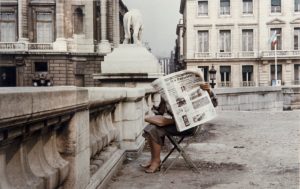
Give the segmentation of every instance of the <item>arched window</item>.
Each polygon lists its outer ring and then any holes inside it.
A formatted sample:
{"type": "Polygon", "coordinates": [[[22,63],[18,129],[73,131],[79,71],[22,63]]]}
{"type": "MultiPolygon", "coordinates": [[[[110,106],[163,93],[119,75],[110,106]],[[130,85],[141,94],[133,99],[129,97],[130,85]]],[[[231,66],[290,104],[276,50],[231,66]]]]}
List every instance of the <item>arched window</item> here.
{"type": "Polygon", "coordinates": [[[74,11],[74,20],[73,24],[74,28],[74,34],[83,34],[83,19],[84,15],[82,9],[80,8],[76,8],[74,11]]]}

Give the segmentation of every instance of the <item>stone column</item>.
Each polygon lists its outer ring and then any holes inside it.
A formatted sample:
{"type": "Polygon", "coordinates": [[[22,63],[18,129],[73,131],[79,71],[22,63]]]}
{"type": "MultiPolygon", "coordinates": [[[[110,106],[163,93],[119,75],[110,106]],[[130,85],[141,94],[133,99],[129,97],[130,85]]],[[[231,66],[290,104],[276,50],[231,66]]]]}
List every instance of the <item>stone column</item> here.
{"type": "Polygon", "coordinates": [[[18,0],[18,34],[18,41],[20,42],[24,42],[28,43],[29,42],[28,35],[28,24],[27,20],[28,20],[27,0],[18,0]]]}
{"type": "Polygon", "coordinates": [[[64,33],[64,1],[62,0],[56,0],[56,40],[53,45],[54,50],[59,51],[67,51],[67,45],[64,33]]]}
{"type": "Polygon", "coordinates": [[[101,40],[99,44],[98,45],[98,52],[101,53],[110,53],[111,51],[111,46],[108,40],[107,39],[107,0],[100,0],[100,8],[101,26],[101,40]]]}
{"type": "Polygon", "coordinates": [[[114,19],[113,18],[114,23],[113,28],[113,39],[114,47],[118,47],[118,46],[120,43],[120,24],[119,7],[119,0],[114,0],[113,3],[114,1],[113,7],[114,5],[114,11],[113,15],[114,19]]]}

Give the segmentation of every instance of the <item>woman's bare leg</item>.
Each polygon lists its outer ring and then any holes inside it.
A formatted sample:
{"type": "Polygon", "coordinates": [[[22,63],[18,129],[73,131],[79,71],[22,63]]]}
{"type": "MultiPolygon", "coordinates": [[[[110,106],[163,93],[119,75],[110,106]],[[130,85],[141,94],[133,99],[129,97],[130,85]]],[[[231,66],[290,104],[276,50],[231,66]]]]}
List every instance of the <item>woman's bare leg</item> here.
{"type": "Polygon", "coordinates": [[[161,145],[157,143],[152,139],[149,137],[150,138],[149,143],[151,142],[150,146],[151,148],[151,164],[148,169],[144,170],[148,173],[152,173],[156,171],[158,168],[159,170],[160,164],[160,159],[161,145]]]}

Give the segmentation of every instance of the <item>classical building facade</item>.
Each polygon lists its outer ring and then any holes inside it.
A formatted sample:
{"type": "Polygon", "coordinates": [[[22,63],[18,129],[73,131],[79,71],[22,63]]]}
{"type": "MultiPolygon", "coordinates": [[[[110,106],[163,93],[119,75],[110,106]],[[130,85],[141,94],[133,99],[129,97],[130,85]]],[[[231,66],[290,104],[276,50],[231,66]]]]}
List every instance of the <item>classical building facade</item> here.
{"type": "Polygon", "coordinates": [[[276,31],[278,42],[278,48],[277,52],[278,60],[278,79],[285,85],[299,84],[300,76],[300,0],[265,0],[261,1],[257,0],[216,0],[212,1],[204,0],[181,0],[180,12],[183,16],[183,26],[179,36],[183,41],[181,48],[183,52],[183,60],[187,68],[194,67],[198,67],[204,70],[205,79],[209,80],[209,70],[213,64],[217,71],[217,87],[235,87],[258,86],[270,86],[275,77],[275,53],[274,48],[269,41],[271,35],[276,31]]]}
{"type": "Polygon", "coordinates": [[[101,72],[101,62],[104,56],[108,53],[122,41],[123,32],[123,16],[128,10],[121,0],[94,0],[90,1],[72,0],[1,0],[0,5],[0,86],[16,86],[49,85],[97,86],[99,82],[93,80],[92,73],[101,72]],[[35,80],[39,82],[43,79],[44,83],[35,83],[35,80]]]}

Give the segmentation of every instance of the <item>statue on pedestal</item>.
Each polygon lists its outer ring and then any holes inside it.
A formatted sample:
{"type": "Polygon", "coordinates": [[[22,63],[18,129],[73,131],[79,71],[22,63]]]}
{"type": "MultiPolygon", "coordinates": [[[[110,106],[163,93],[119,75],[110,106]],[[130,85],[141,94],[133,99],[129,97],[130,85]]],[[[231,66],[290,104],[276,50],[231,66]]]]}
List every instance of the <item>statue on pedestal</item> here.
{"type": "Polygon", "coordinates": [[[125,14],[123,20],[125,35],[125,40],[124,38],[123,44],[133,43],[134,44],[140,45],[142,44],[141,39],[143,27],[143,23],[142,16],[140,11],[136,9],[132,9],[125,14]],[[132,43],[131,38],[133,38],[133,42],[132,43]],[[130,32],[132,31],[133,33],[130,32]]]}

